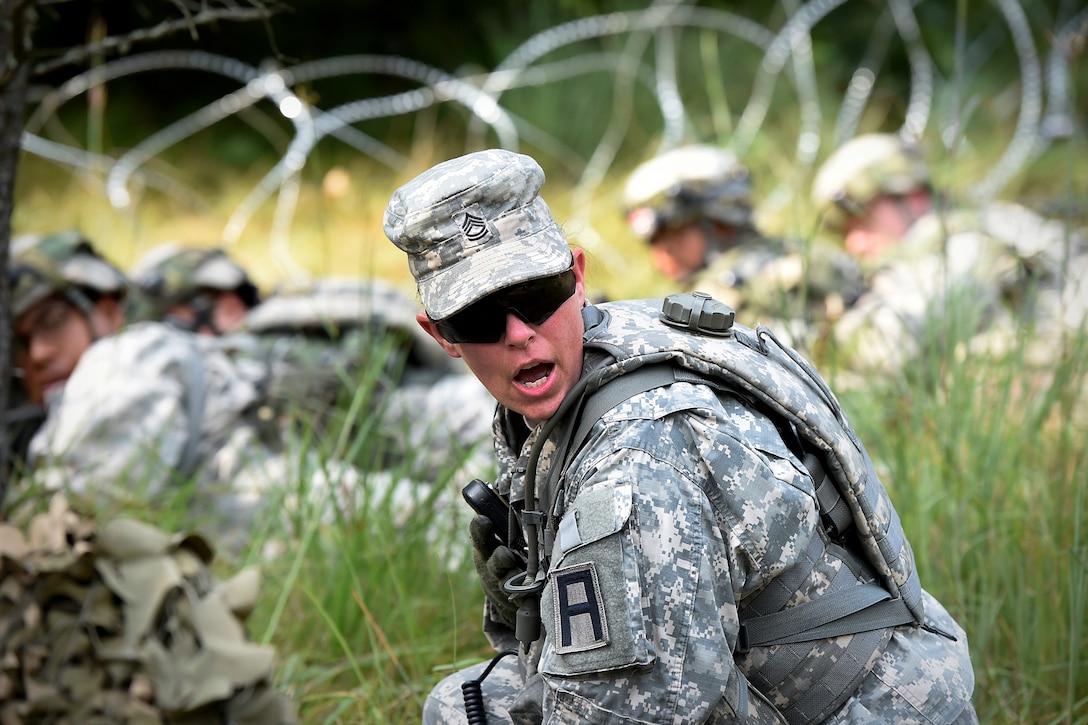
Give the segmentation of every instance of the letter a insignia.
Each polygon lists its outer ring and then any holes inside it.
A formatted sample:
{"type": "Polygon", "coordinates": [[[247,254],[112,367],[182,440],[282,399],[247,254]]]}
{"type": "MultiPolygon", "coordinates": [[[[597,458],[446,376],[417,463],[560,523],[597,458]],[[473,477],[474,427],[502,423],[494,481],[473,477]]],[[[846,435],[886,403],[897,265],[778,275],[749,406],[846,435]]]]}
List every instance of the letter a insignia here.
{"type": "Polygon", "coordinates": [[[558,571],[551,579],[555,615],[555,651],[560,654],[584,651],[609,645],[607,620],[599,580],[593,563],[589,562],[558,571]]]}

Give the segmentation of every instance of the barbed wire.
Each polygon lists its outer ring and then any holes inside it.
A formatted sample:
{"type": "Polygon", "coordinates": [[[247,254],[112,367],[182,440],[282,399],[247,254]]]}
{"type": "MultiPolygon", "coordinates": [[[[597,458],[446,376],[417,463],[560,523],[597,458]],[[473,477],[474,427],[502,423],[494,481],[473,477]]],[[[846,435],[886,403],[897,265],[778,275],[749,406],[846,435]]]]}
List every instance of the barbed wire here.
{"type": "MultiPolygon", "coordinates": [[[[726,10],[696,6],[689,0],[663,0],[642,9],[583,18],[548,28],[526,39],[492,69],[460,77],[406,57],[363,54],[320,59],[285,67],[255,67],[236,59],[196,50],[147,52],[113,60],[75,76],[38,98],[27,119],[22,140],[24,151],[63,165],[104,175],[106,198],[118,212],[135,213],[134,182],[196,203],[199,193],[178,180],[143,167],[166,150],[228,118],[260,106],[290,125],[277,160],[230,213],[222,234],[224,243],[236,242],[262,207],[275,197],[271,242],[274,259],[291,276],[306,275],[290,254],[291,230],[299,198],[301,174],[321,139],[332,138],[394,171],[406,167],[409,155],[359,128],[367,121],[416,114],[445,103],[466,110],[466,149],[494,145],[516,150],[525,142],[549,155],[578,179],[571,190],[571,220],[580,227],[580,241],[620,266],[626,263],[592,227],[590,212],[632,126],[636,95],[646,93],[655,103],[659,118],[639,122],[660,125],[657,153],[698,138],[691,99],[684,89],[696,81],[681,76],[682,61],[691,48],[686,32],[709,33],[753,49],[761,57],[736,124],[714,107],[715,127],[726,126],[732,134],[718,140],[743,158],[766,123],[780,74],[789,79],[798,127],[792,158],[798,169],[809,169],[819,157],[824,121],[811,33],[816,26],[849,0],[821,0],[781,5],[788,15],[778,29],[726,10]],[[115,159],[45,138],[42,131],[68,101],[121,78],[180,70],[205,72],[236,82],[238,87],[146,137],[115,159]],[[586,155],[563,128],[549,128],[516,114],[503,97],[511,90],[578,82],[582,77],[604,75],[612,79],[608,122],[586,155]],[[357,99],[325,110],[294,89],[306,84],[348,75],[386,75],[419,87],[383,97],[357,99]],[[603,50],[592,43],[611,36],[625,39],[621,51],[603,50]],[[564,48],[570,55],[548,59],[564,48]]],[[[970,190],[976,201],[990,200],[1054,140],[1070,137],[1076,129],[1069,69],[1088,31],[1088,9],[1083,9],[1057,30],[1044,75],[1026,15],[1017,0],[994,0],[1001,16],[968,45],[957,31],[956,76],[943,86],[951,101],[936,133],[947,148],[954,148],[980,98],[961,99],[965,76],[976,72],[1001,40],[1002,27],[1016,49],[1021,97],[1015,130],[999,161],[970,190]]],[[[871,102],[891,45],[900,44],[910,68],[910,88],[900,133],[913,141],[927,134],[937,92],[937,72],[914,10],[921,0],[888,0],[874,25],[865,53],[848,80],[831,129],[833,146],[855,135],[871,102]]],[[[768,197],[781,205],[796,191],[787,179],[768,197]]],[[[711,84],[712,71],[701,82],[711,84]]]]}
{"type": "Polygon", "coordinates": [[[1020,110],[1013,136],[999,161],[983,180],[970,190],[969,195],[975,202],[984,203],[992,199],[1024,165],[1031,156],[1039,135],[1039,125],[1042,113],[1042,78],[1039,58],[1032,39],[1029,24],[1021,6],[1016,0],[994,0],[1000,9],[1008,25],[1020,64],[1021,90],[1020,110]]]}

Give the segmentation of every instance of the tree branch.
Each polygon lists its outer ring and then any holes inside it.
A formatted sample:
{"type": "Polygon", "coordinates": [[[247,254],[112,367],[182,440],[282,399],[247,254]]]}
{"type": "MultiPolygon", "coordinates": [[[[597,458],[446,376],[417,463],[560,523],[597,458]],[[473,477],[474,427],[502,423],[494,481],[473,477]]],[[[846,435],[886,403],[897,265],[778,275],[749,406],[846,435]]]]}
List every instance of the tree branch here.
{"type": "Polygon", "coordinates": [[[72,48],[57,58],[39,63],[33,69],[33,75],[43,74],[68,65],[81,64],[90,57],[114,52],[124,53],[135,43],[157,40],[179,32],[187,31],[196,38],[198,28],[222,21],[247,22],[257,20],[267,20],[279,8],[266,5],[259,0],[251,0],[253,7],[242,7],[234,6],[211,8],[204,7],[193,13],[190,7],[179,0],[170,0],[186,17],[163,21],[156,25],[117,35],[109,36],[99,41],[72,48]]]}

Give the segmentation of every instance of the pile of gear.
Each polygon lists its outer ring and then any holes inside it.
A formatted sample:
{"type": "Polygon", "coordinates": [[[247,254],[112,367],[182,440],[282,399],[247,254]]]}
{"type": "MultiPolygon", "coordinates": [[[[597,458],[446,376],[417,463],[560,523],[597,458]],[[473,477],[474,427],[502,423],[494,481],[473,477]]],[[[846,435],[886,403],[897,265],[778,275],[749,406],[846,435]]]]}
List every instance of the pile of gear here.
{"type": "Polygon", "coordinates": [[[100,527],[72,511],[63,497],[55,496],[47,511],[31,518],[25,527],[0,522],[0,723],[73,723],[182,724],[295,725],[298,721],[294,703],[272,687],[274,649],[249,641],[244,624],[256,601],[260,583],[256,569],[245,569],[227,581],[215,581],[210,570],[215,553],[205,539],[195,534],[170,534],[134,519],[115,519],[100,527]]]}

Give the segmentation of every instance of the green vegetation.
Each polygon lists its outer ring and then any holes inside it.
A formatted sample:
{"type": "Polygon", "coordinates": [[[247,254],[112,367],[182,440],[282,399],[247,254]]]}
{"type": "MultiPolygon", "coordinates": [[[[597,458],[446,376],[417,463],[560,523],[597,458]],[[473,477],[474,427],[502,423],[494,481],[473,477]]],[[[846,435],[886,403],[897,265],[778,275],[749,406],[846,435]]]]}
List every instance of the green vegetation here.
{"type": "Polygon", "coordinates": [[[913,546],[924,586],[947,605],[969,634],[977,680],[975,701],[983,723],[1088,723],[1088,490],[1085,486],[1088,457],[1088,399],[1083,391],[1088,370],[1088,334],[1071,335],[1043,364],[1036,361],[1043,342],[1026,330],[1010,352],[991,356],[955,353],[946,357],[923,359],[909,377],[873,384],[841,396],[860,435],[880,467],[913,546]]]}

